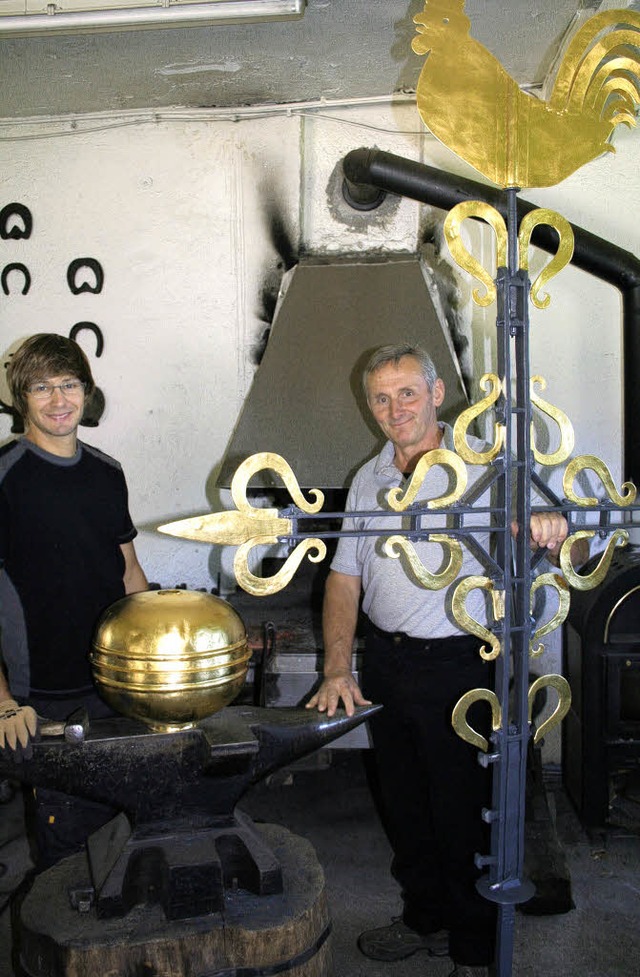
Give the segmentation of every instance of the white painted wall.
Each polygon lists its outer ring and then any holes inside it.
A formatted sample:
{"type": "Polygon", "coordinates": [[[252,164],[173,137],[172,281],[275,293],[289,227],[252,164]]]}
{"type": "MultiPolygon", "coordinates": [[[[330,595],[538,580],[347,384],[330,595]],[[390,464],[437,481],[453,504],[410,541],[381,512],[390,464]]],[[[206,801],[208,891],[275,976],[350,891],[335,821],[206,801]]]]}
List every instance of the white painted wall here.
{"type": "MultiPolygon", "coordinates": [[[[132,516],[142,531],[137,546],[151,580],[211,587],[217,571],[208,547],[176,542],[154,532],[154,525],[185,513],[207,511],[216,501],[209,488],[251,376],[249,349],[259,332],[260,286],[266,271],[275,270],[277,258],[268,242],[259,196],[263,183],[274,192],[286,184],[285,207],[296,228],[299,170],[299,121],[281,118],[275,124],[256,121],[247,126],[222,123],[174,121],[109,129],[115,120],[102,119],[91,134],[52,134],[51,127],[42,127],[43,140],[0,142],[5,177],[1,183],[3,204],[18,200],[30,207],[35,221],[31,239],[2,242],[2,264],[21,260],[31,271],[33,283],[29,295],[11,294],[2,306],[2,354],[33,331],[50,330],[67,333],[75,322],[89,320],[98,324],[106,337],[102,358],[93,358],[94,340],[88,332],[79,334],[108,403],[98,429],[81,428],[81,435],[120,459],[128,476],[132,516]],[[82,255],[98,258],[106,274],[102,294],[71,295],[65,278],[69,261],[82,255]]],[[[8,436],[10,424],[2,414],[0,436],[8,436]]],[[[9,129],[20,137],[25,128],[9,129]]]]}
{"type": "MultiPolygon", "coordinates": [[[[67,332],[78,320],[96,321],[106,337],[103,357],[94,359],[92,336],[80,334],[108,403],[98,429],[82,429],[82,437],[121,459],[128,477],[132,515],[141,531],[137,547],[150,579],[165,585],[216,586],[221,554],[207,546],[173,540],[155,532],[155,526],[167,520],[221,508],[225,500],[211,486],[253,371],[252,350],[262,333],[261,290],[279,279],[278,256],[269,235],[268,208],[280,214],[296,248],[314,252],[415,250],[423,227],[441,223],[442,214],[403,199],[388,217],[354,215],[340,199],[336,166],[349,149],[371,145],[475,178],[474,172],[426,133],[412,104],[403,102],[337,108],[224,121],[211,111],[10,121],[0,124],[0,207],[17,200],[31,208],[35,223],[31,240],[0,241],[0,266],[18,260],[30,267],[33,283],[29,295],[0,295],[2,363],[19,341],[37,330],[67,332]],[[65,273],[72,258],[97,257],[106,272],[103,294],[71,295],[65,273]]],[[[618,292],[571,268],[550,284],[552,303],[549,311],[532,313],[531,368],[548,379],[546,398],[566,410],[576,430],[576,451],[598,454],[621,476],[621,307],[618,292]]],[[[526,192],[527,199],[557,209],[569,219],[636,254],[640,246],[640,226],[636,214],[640,202],[639,133],[618,133],[616,156],[607,155],[551,190],[526,192]]],[[[471,304],[469,282],[461,274],[458,313],[472,343],[465,365],[477,375],[492,367],[495,308],[484,311],[471,304]]],[[[469,239],[491,260],[492,245],[489,235],[473,228],[469,239]]],[[[0,443],[11,437],[9,417],[0,414],[0,443]]],[[[4,376],[0,374],[0,398],[8,398],[4,376]]]]}

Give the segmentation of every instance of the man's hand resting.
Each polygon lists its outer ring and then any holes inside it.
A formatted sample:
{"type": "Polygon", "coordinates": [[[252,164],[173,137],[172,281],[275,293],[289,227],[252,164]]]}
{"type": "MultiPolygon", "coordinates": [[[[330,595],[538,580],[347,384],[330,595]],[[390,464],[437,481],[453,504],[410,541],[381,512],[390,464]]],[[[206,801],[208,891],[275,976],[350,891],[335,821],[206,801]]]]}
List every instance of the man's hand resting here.
{"type": "Polygon", "coordinates": [[[14,759],[19,760],[23,758],[29,759],[31,755],[31,738],[37,733],[37,717],[34,709],[29,706],[21,706],[12,699],[6,699],[0,702],[0,749],[10,749],[15,755],[14,759]]]}
{"type": "Polygon", "coordinates": [[[371,701],[365,699],[351,671],[345,671],[325,677],[320,687],[307,704],[306,708],[317,708],[319,712],[325,712],[330,719],[335,713],[342,699],[347,716],[353,716],[355,706],[370,705],[371,701]]]}

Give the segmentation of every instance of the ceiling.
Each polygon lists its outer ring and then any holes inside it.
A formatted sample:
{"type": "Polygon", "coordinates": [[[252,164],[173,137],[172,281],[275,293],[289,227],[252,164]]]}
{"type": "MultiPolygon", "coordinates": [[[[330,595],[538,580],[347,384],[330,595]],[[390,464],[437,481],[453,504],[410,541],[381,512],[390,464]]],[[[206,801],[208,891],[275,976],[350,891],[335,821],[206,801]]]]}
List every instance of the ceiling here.
{"type": "MultiPolygon", "coordinates": [[[[22,37],[0,37],[0,119],[181,106],[192,108],[231,107],[271,103],[338,101],[414,90],[423,60],[411,52],[410,42],[415,33],[412,17],[423,9],[423,0],[309,0],[302,19],[269,23],[22,37]]],[[[584,0],[466,0],[473,36],[489,48],[522,87],[542,84],[563,36],[579,10],[590,14],[602,7],[629,7],[631,3],[584,0]]]]}

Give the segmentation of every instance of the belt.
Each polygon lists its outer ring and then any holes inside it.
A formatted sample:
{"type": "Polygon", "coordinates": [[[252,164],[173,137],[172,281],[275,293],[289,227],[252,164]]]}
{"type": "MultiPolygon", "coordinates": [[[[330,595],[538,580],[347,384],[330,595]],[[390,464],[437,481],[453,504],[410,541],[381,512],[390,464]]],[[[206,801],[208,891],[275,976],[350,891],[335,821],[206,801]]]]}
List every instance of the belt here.
{"type": "Polygon", "coordinates": [[[481,642],[475,637],[471,635],[456,635],[426,638],[414,637],[400,631],[390,632],[383,630],[367,619],[366,624],[368,632],[375,638],[386,643],[391,646],[401,647],[405,650],[426,652],[435,650],[463,652],[467,650],[476,652],[481,642]]]}

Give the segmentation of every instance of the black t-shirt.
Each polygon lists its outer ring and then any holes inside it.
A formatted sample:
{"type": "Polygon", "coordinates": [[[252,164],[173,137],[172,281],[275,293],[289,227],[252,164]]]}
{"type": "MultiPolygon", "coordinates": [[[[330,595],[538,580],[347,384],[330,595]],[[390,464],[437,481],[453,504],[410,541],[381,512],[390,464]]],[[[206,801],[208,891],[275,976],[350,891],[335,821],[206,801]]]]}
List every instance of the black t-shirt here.
{"type": "Polygon", "coordinates": [[[2,649],[13,694],[25,694],[24,690],[12,688],[12,668],[20,686],[26,673],[30,692],[58,692],[91,687],[91,673],[87,657],[97,620],[106,607],[124,595],[124,561],[120,546],[137,535],[129,514],[127,487],[120,464],[95,448],[79,443],[77,454],[71,460],[49,454],[25,439],[0,448],[0,566],[6,571],[0,611],[2,649]],[[24,670],[26,654],[29,672],[24,670]]]}

